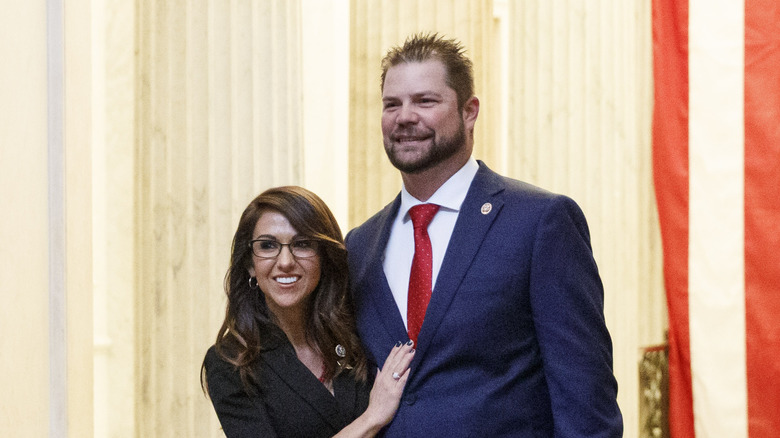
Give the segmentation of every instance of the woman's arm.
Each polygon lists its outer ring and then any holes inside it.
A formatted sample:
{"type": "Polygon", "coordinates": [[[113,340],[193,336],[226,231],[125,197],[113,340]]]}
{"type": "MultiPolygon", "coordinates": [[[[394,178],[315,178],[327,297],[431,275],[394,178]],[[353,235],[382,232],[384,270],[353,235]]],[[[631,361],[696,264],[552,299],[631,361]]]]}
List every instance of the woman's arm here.
{"type": "Polygon", "coordinates": [[[378,371],[373,387],[370,393],[369,405],[365,412],[337,434],[334,438],[372,438],[386,425],[392,420],[398,408],[400,401],[409,373],[409,367],[415,352],[412,341],[405,344],[398,344],[393,348],[385,361],[383,368],[378,371]],[[394,374],[399,375],[401,378],[394,378],[394,374]]]}

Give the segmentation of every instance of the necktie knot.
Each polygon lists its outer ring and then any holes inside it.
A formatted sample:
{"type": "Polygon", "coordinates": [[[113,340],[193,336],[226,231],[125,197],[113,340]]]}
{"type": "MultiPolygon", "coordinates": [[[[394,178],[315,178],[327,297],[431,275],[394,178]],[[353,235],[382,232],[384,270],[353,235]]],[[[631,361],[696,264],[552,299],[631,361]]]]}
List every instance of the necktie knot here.
{"type": "Polygon", "coordinates": [[[415,229],[421,228],[426,229],[441,206],[435,204],[420,204],[413,207],[408,211],[415,229]]]}

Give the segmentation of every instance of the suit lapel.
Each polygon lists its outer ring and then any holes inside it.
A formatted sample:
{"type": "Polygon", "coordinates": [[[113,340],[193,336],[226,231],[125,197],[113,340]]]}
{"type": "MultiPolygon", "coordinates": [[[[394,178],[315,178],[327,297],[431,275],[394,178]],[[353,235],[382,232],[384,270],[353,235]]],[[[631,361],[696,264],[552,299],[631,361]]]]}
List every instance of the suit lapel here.
{"type": "Polygon", "coordinates": [[[270,370],[286,383],[295,393],[321,415],[326,422],[332,426],[335,430],[339,430],[345,425],[343,417],[344,413],[339,409],[339,405],[333,396],[317,379],[296,357],[291,345],[286,342],[280,342],[280,345],[262,352],[261,357],[268,366],[270,370]]]}
{"type": "Polygon", "coordinates": [[[378,233],[374,234],[375,240],[367,243],[367,248],[365,255],[367,262],[366,272],[359,276],[367,281],[366,287],[360,288],[368,297],[384,327],[393,339],[404,339],[408,336],[400,313],[391,291],[383,268],[384,258],[384,253],[390,234],[393,222],[400,206],[401,200],[400,193],[393,202],[383,209],[378,220],[380,228],[378,233]],[[393,309],[391,312],[386,309],[393,309]]]}
{"type": "Polygon", "coordinates": [[[463,203],[445,254],[418,339],[418,350],[426,351],[471,264],[480,249],[486,235],[503,206],[503,203],[498,195],[504,187],[499,177],[480,162],[480,168],[474,179],[463,203]]]}

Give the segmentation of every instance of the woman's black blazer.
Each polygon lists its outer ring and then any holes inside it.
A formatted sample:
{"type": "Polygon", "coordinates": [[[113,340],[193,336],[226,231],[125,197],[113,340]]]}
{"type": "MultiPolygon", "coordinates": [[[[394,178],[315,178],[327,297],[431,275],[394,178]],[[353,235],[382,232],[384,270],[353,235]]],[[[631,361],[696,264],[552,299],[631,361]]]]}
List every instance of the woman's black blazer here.
{"type": "Polygon", "coordinates": [[[291,344],[286,338],[270,342],[265,346],[253,368],[257,380],[249,392],[245,388],[235,367],[218,356],[214,345],[208,350],[204,362],[208,392],[224,432],[227,438],[264,437],[293,438],[297,437],[306,438],[331,437],[364,412],[368,404],[370,383],[356,381],[351,372],[344,371],[333,381],[334,395],[299,361],[291,344]]]}

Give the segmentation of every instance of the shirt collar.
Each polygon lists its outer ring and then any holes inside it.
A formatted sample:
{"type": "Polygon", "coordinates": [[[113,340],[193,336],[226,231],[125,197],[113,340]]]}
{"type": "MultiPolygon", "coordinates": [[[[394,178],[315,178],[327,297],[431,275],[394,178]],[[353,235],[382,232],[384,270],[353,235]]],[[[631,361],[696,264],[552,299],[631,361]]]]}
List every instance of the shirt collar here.
{"type": "MultiPolygon", "coordinates": [[[[469,188],[480,166],[473,157],[470,157],[466,164],[446,181],[426,202],[440,205],[442,209],[458,212],[467,194],[469,188]]],[[[410,195],[404,186],[402,187],[401,194],[401,205],[399,209],[399,215],[406,221],[410,220],[408,214],[410,208],[423,202],[410,195]]]]}

